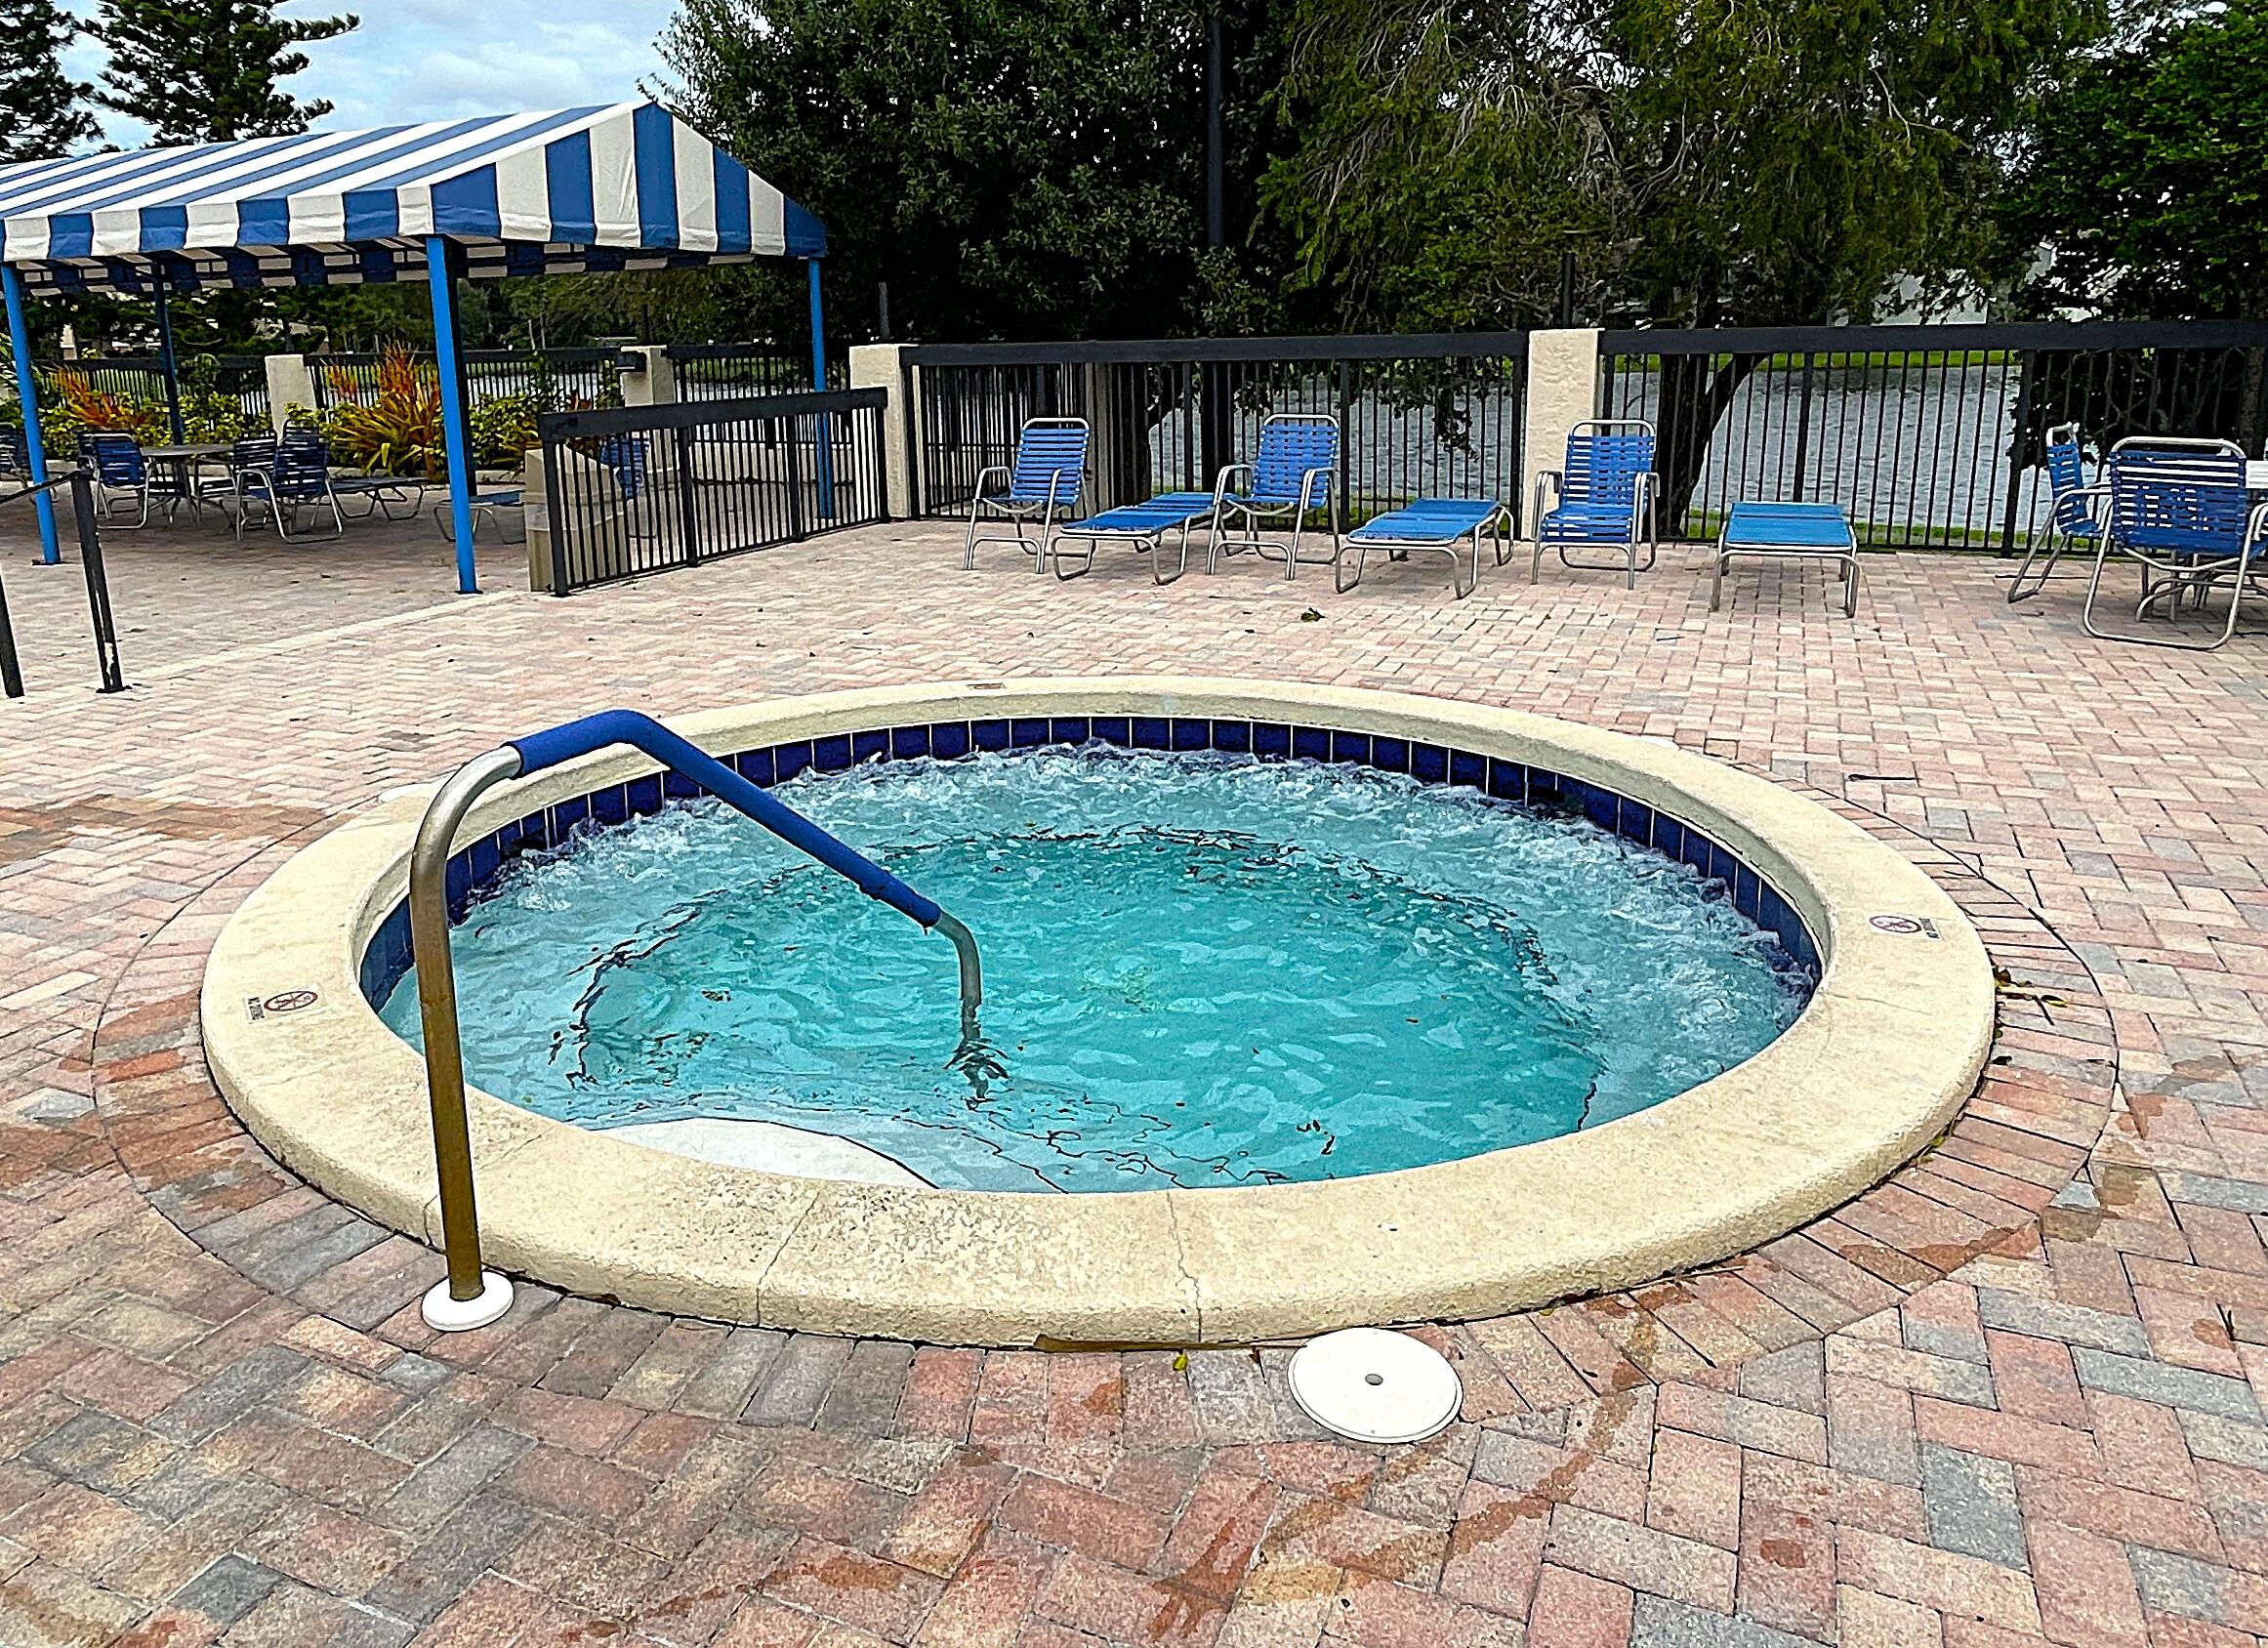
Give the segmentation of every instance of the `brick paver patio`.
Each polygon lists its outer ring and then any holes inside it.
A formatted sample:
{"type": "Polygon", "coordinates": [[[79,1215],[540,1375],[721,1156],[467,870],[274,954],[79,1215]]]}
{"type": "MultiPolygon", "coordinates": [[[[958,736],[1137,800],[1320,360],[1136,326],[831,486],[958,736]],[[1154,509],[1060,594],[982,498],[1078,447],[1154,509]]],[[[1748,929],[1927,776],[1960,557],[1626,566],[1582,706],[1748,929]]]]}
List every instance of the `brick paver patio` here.
{"type": "Polygon", "coordinates": [[[1245,563],[1158,592],[1124,553],[1073,586],[1034,578],[1004,552],[967,575],[949,529],[852,534],[561,602],[522,594],[454,600],[429,526],[291,552],[172,534],[113,547],[131,694],[93,696],[74,574],[28,571],[21,536],[0,546],[35,693],[0,721],[0,1643],[962,1645],[1584,1644],[2218,1648],[2268,1631],[2268,926],[2263,639],[2188,657],[2083,640],[2071,585],[2012,612],[1984,561],[1873,556],[1859,620],[1834,615],[1819,572],[1744,572],[1727,614],[1709,616],[1699,554],[1675,554],[1632,595],[1605,575],[1495,576],[1455,603],[1439,564],[1382,565],[1349,597],[1245,563]],[[438,1261],[290,1178],[234,1127],[201,1069],[193,1014],[202,955],[228,910],[279,861],[351,808],[530,726],[620,702],[661,713],[855,683],[1151,669],[1255,673],[1501,702],[1675,741],[1805,788],[1907,850],[1971,910],[2007,980],[1989,1081],[1945,1140],[1883,1188],[1754,1255],[1632,1294],[1425,1334],[1461,1362],[1464,1420],[1423,1448],[1368,1450],[1326,1439],[1286,1399],[1283,1347],[1000,1352],[810,1338],[665,1318],[531,1288],[497,1328],[437,1341],[413,1309],[438,1261]]]}

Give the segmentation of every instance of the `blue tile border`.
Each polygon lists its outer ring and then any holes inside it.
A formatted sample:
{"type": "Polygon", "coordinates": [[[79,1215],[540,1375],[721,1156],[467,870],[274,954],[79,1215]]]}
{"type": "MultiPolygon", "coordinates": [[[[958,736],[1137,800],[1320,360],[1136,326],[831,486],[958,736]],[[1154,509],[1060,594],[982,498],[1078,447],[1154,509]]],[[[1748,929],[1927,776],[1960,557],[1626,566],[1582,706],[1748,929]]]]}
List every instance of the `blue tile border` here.
{"type": "MultiPolygon", "coordinates": [[[[1820,964],[1816,942],[1793,905],[1758,873],[1700,831],[1639,802],[1589,782],[1498,758],[1381,735],[1244,720],[1123,716],[989,719],[863,730],[739,752],[725,761],[751,782],[767,788],[810,769],[831,773],[878,760],[959,759],[972,754],[1095,742],[1121,748],[1181,752],[1212,751],[1262,760],[1299,760],[1370,765],[1418,780],[1477,790],[1496,800],[1551,811],[1581,813],[1602,830],[1694,869],[1705,881],[1717,883],[1740,914],[1776,938],[1792,965],[1816,978],[1820,964]]],[[[701,793],[676,773],[652,775],[565,800],[505,826],[459,851],[450,862],[448,888],[453,920],[516,856],[565,843],[579,828],[619,823],[701,793]]],[[[390,913],[366,945],[359,968],[362,992],[374,1005],[384,1000],[411,966],[406,904],[390,913]]]]}

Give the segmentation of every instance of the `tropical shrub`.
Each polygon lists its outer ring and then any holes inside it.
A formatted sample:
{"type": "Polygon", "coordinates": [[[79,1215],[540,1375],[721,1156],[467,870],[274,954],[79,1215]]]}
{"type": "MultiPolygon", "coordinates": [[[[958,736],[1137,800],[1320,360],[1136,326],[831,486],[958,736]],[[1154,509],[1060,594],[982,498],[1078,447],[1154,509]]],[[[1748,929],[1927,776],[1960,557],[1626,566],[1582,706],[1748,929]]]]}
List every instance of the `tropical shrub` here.
{"type": "MultiPolygon", "coordinates": [[[[311,420],[321,429],[334,459],[377,473],[442,478],[446,474],[446,447],[438,370],[400,350],[390,350],[379,357],[374,388],[333,368],[327,382],[332,405],[311,420]]],[[[469,419],[475,465],[517,470],[527,449],[534,444],[538,404],[532,395],[499,396],[474,405],[469,419]]]]}
{"type": "Polygon", "coordinates": [[[194,389],[185,386],[181,396],[185,435],[188,441],[199,443],[232,442],[265,430],[268,421],[260,414],[246,412],[238,398],[211,389],[194,389]]]}
{"type": "Polygon", "coordinates": [[[477,463],[483,467],[518,470],[526,452],[537,443],[538,401],[533,394],[497,396],[475,405],[470,416],[471,433],[477,463]]]}
{"type": "Polygon", "coordinates": [[[376,473],[435,477],[446,474],[445,443],[438,374],[402,350],[389,350],[379,357],[375,391],[365,404],[355,398],[362,388],[335,367],[326,374],[332,405],[319,422],[334,459],[376,473]]]}
{"type": "Polygon", "coordinates": [[[81,435],[91,432],[115,432],[127,433],[146,444],[161,441],[170,432],[164,405],[142,397],[96,389],[86,373],[61,367],[46,377],[39,387],[43,444],[52,454],[66,455],[76,453],[81,435]]]}

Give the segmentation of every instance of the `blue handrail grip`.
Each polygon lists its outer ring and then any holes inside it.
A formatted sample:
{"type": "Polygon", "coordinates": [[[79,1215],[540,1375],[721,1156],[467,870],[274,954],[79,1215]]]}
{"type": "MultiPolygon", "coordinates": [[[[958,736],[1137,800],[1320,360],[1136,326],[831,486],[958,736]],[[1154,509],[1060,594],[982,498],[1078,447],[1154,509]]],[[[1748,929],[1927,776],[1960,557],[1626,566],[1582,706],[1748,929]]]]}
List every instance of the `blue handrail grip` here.
{"type": "Polygon", "coordinates": [[[930,929],[943,914],[941,908],[887,871],[646,714],[619,709],[602,712],[508,741],[520,760],[523,777],[619,743],[630,745],[663,763],[858,886],[860,890],[930,929]]]}

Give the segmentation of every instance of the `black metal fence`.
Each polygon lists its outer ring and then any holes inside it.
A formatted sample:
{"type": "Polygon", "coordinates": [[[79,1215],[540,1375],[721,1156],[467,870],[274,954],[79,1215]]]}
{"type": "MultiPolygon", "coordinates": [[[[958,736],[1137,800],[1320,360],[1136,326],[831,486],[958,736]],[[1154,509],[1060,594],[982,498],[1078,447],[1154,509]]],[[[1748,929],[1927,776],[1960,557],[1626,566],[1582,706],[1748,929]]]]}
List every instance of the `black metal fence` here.
{"type": "Polygon", "coordinates": [[[551,414],[538,419],[544,463],[549,586],[556,595],[748,551],[793,543],[825,531],[880,522],[889,518],[882,431],[888,393],[878,389],[551,414]]]}
{"type": "MultiPolygon", "coordinates": [[[[2268,433],[2268,325],[2247,321],[1613,331],[1602,334],[1596,414],[1648,419],[1658,427],[1667,533],[1706,538],[1737,497],[1808,498],[1841,502],[1869,547],[2018,550],[2045,523],[2051,506],[2042,468],[2047,431],[2074,422],[2097,453],[2127,434],[2216,434],[2258,452],[2268,433]]],[[[984,468],[1010,462],[1022,422],[1036,416],[1083,416],[1093,426],[1092,508],[1162,491],[1208,488],[1221,465],[1249,457],[1267,412],[1335,412],[1344,431],[1341,507],[1350,520],[1421,494],[1501,498],[1521,517],[1526,339],[1519,334],[1026,345],[919,345],[904,350],[901,407],[920,515],[965,510],[984,468]]]]}
{"type": "MultiPolygon", "coordinates": [[[[247,417],[265,416],[269,409],[265,356],[232,354],[184,354],[177,364],[185,392],[208,389],[234,402],[247,417]]],[[[166,384],[162,358],[153,356],[101,356],[40,361],[37,366],[44,375],[66,373],[82,378],[93,391],[153,405],[165,404],[166,384]]]]}
{"type": "MultiPolygon", "coordinates": [[[[807,392],[812,389],[810,355],[766,343],[670,345],[664,352],[674,368],[680,401],[747,398],[752,396],[807,392]]],[[[839,357],[828,360],[828,386],[831,391],[846,387],[846,364],[839,357]]]]}
{"type": "Polygon", "coordinates": [[[2074,422],[2096,453],[2128,434],[2229,436],[2255,452],[2268,430],[2262,379],[2268,324],[2182,322],[1606,332],[1601,339],[1598,415],[1646,419],[1657,425],[1667,533],[1707,538],[1736,498],[1819,499],[1842,504],[1867,547],[2017,550],[2046,523],[2051,502],[2042,468],[2047,431],[2074,422]]]}
{"type": "Polygon", "coordinates": [[[1252,458],[1263,418],[1276,413],[1331,414],[1343,431],[1339,508],[1349,522],[1422,495],[1496,496],[1518,508],[1526,343],[1523,333],[1028,345],[923,345],[902,350],[907,443],[915,457],[916,514],[943,514],[967,507],[982,469],[1011,461],[1021,423],[1034,416],[1082,416],[1093,427],[1093,509],[1175,490],[1210,490],[1221,466],[1252,458]]]}
{"type": "MultiPolygon", "coordinates": [[[[620,351],[609,347],[536,350],[493,350],[465,351],[467,386],[474,403],[525,395],[545,410],[598,408],[619,404],[620,351]]],[[[370,405],[378,395],[382,352],[312,355],[306,361],[313,382],[317,411],[344,403],[370,405]]],[[[420,365],[430,365],[433,357],[429,353],[412,352],[420,365]]]]}

